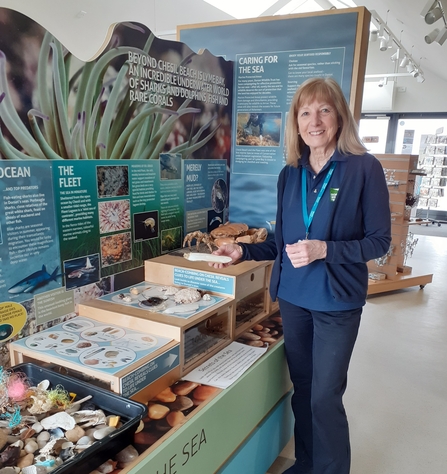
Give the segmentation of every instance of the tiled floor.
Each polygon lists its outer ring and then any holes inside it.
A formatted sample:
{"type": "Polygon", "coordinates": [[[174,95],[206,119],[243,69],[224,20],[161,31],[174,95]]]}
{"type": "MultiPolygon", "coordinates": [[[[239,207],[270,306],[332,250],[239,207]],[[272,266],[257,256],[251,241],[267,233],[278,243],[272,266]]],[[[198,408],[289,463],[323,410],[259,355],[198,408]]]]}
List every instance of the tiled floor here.
{"type": "MultiPolygon", "coordinates": [[[[360,331],[350,367],[348,387],[345,397],[345,404],[350,422],[352,453],[352,465],[351,474],[447,474],[447,238],[424,235],[416,235],[418,242],[413,255],[406,263],[413,268],[412,275],[433,274],[433,282],[421,290],[418,286],[390,293],[369,297],[363,313],[360,331]]],[[[269,470],[269,474],[279,474],[292,464],[293,447],[290,443],[269,470]]]]}

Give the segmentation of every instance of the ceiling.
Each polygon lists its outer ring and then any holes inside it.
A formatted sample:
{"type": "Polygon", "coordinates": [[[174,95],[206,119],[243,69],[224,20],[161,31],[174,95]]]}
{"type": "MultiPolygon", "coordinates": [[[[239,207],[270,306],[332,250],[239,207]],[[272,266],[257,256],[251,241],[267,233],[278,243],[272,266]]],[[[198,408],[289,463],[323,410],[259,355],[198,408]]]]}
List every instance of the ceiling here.
{"type": "MultiPolygon", "coordinates": [[[[447,41],[442,47],[439,43],[426,44],[424,37],[435,28],[442,28],[444,24],[442,18],[432,25],[427,25],[420,13],[428,0],[201,0],[202,3],[222,10],[227,14],[236,18],[245,18],[280,14],[299,13],[326,10],[332,8],[341,8],[363,6],[371,11],[375,11],[384,22],[386,26],[399,41],[406,51],[410,53],[417,66],[425,73],[429,71],[447,82],[447,41]],[[250,6],[249,13],[243,13],[242,6],[250,6]],[[218,7],[218,3],[222,3],[223,7],[218,7]]],[[[390,73],[390,57],[396,49],[383,53],[384,69],[379,71],[376,61],[374,73],[390,73]]],[[[210,18],[209,22],[214,21],[218,18],[210,18]]],[[[375,47],[371,42],[370,48],[375,47]]]]}

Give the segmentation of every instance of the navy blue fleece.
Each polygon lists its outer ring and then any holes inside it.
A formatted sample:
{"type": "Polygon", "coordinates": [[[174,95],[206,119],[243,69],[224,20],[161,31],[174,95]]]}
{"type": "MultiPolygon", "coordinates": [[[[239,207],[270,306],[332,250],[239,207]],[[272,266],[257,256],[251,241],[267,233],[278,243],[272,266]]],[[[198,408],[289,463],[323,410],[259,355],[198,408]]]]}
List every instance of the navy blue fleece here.
{"type": "MultiPolygon", "coordinates": [[[[381,164],[374,156],[367,154],[360,156],[342,155],[336,151],[331,160],[337,161],[337,166],[328,188],[339,188],[335,202],[324,201],[327,205],[324,212],[315,215],[309,238],[324,240],[327,245],[327,257],[322,261],[314,262],[308,266],[321,266],[316,272],[324,272],[322,284],[326,281],[329,292],[328,298],[332,298],[334,303],[331,310],[359,307],[365,304],[368,284],[368,272],[366,262],[382,256],[388,251],[391,241],[391,224],[388,189],[381,164]]],[[[300,230],[296,229],[296,235],[285,226],[285,235],[282,223],[291,219],[298,219],[296,213],[292,215],[284,213],[286,208],[290,210],[293,206],[282,206],[296,196],[289,193],[292,188],[296,193],[296,186],[290,186],[289,180],[293,180],[301,190],[301,183],[296,183],[297,176],[301,176],[301,166],[308,167],[309,153],[308,149],[303,156],[297,169],[286,165],[279,175],[277,189],[277,213],[274,239],[270,239],[261,244],[251,245],[243,245],[243,260],[275,260],[270,283],[270,292],[274,301],[278,295],[282,261],[285,244],[295,242],[300,230]],[[288,242],[286,238],[293,240],[288,242]]],[[[293,279],[293,285],[285,284],[281,290],[281,298],[293,303],[296,298],[295,293],[300,291],[298,279],[293,279]]],[[[304,298],[300,297],[300,306],[314,310],[315,294],[303,291],[304,298]]],[[[301,199],[296,203],[296,207],[301,207],[301,199]]]]}

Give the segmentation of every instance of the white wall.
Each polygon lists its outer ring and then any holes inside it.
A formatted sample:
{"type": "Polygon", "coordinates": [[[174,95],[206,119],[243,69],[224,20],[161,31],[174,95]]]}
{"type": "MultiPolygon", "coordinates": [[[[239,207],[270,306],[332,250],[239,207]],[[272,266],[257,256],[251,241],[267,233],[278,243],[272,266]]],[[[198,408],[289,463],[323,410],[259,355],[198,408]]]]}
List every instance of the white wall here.
{"type": "MultiPolygon", "coordinates": [[[[41,24],[59,39],[71,52],[84,61],[94,58],[108,41],[111,25],[123,21],[136,21],[144,24],[159,36],[165,39],[175,39],[175,30],[177,25],[229,20],[233,18],[200,0],[30,0],[0,0],[0,7],[12,8],[25,14],[41,24]]],[[[396,92],[393,107],[393,112],[447,112],[446,82],[424,70],[426,79],[425,83],[419,83],[412,77],[399,78],[395,88],[405,87],[405,92],[396,92]]],[[[391,55],[386,52],[380,52],[377,44],[370,43],[367,65],[367,75],[394,71],[394,63],[389,59],[391,55]]]]}
{"type": "Polygon", "coordinates": [[[175,29],[178,24],[187,24],[228,20],[233,18],[208,4],[200,0],[0,0],[0,7],[10,8],[25,14],[39,23],[52,33],[68,49],[81,60],[86,61],[92,59],[103,50],[103,46],[108,43],[113,24],[126,21],[135,21],[145,25],[158,36],[168,39],[176,39],[175,29]]]}

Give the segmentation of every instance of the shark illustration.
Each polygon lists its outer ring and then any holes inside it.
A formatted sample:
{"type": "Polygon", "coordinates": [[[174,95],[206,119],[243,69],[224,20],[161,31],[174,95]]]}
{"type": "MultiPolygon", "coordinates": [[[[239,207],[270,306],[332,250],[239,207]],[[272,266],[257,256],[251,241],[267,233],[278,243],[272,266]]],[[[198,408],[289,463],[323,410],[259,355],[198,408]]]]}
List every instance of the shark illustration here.
{"type": "Polygon", "coordinates": [[[56,267],[52,274],[49,274],[46,269],[45,265],[42,265],[42,269],[33,273],[17,283],[8,289],[8,293],[14,294],[23,293],[28,293],[32,292],[37,288],[45,285],[52,280],[56,281],[56,279],[59,275],[57,273],[59,267],[56,267]]]}

